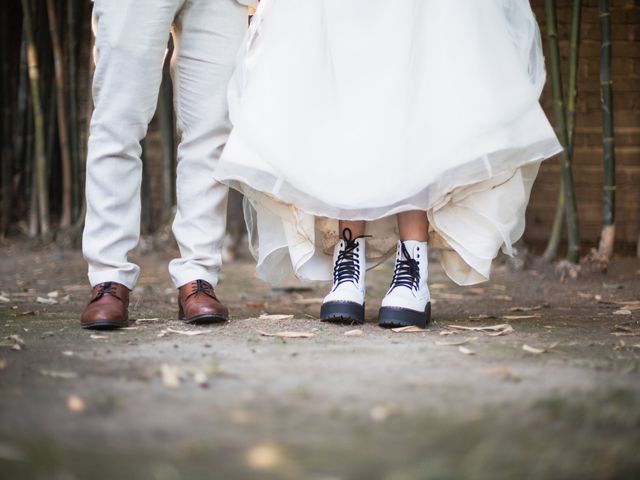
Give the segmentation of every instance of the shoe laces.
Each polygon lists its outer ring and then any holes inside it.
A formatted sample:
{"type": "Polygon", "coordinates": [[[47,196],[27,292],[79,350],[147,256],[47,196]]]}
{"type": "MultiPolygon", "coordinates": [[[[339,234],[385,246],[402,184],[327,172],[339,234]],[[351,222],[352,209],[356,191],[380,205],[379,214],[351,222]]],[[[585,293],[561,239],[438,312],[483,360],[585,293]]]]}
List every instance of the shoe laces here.
{"type": "Polygon", "coordinates": [[[116,287],[114,282],[105,282],[98,285],[98,290],[95,296],[92,301],[92,302],[97,300],[101,298],[106,295],[110,295],[120,300],[121,300],[117,294],[116,287]]]}
{"type": "Polygon", "coordinates": [[[359,246],[357,242],[357,239],[369,237],[364,235],[360,236],[354,238],[350,228],[345,228],[341,234],[345,243],[343,248],[338,255],[334,267],[333,276],[334,290],[341,284],[349,282],[356,284],[360,278],[359,246]]]}
{"type": "Polygon", "coordinates": [[[211,297],[212,298],[217,299],[214,292],[212,285],[208,282],[199,279],[192,283],[191,287],[192,287],[191,293],[187,297],[187,299],[193,296],[195,296],[201,293],[211,297]]]}
{"type": "Polygon", "coordinates": [[[401,253],[395,264],[394,272],[389,292],[398,287],[405,287],[415,291],[419,290],[420,279],[419,262],[410,256],[404,242],[401,242],[401,253]]]}

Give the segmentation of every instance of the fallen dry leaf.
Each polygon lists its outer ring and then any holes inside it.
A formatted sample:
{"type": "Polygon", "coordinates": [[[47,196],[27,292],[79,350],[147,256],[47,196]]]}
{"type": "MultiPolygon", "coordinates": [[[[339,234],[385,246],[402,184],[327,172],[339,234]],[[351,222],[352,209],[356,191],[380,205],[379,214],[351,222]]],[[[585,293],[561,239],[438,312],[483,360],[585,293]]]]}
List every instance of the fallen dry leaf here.
{"type": "Polygon", "coordinates": [[[617,304],[622,305],[627,309],[630,310],[636,310],[640,309],[640,301],[619,301],[621,302],[616,302],[617,304]]]}
{"type": "Polygon", "coordinates": [[[64,379],[73,379],[78,377],[78,374],[76,372],[66,371],[59,371],[43,369],[39,372],[44,376],[55,378],[64,379]]]}
{"type": "Polygon", "coordinates": [[[47,293],[47,297],[50,298],[56,299],[59,298],[59,291],[55,290],[57,291],[52,291],[47,293]]]}
{"type": "Polygon", "coordinates": [[[278,468],[283,462],[283,456],[280,449],[276,445],[270,444],[263,444],[254,447],[249,450],[246,456],[246,461],[249,467],[254,470],[272,470],[278,468]]]}
{"type": "Polygon", "coordinates": [[[383,422],[387,420],[392,413],[392,409],[389,405],[383,404],[379,404],[372,407],[369,412],[371,419],[377,422],[383,422]]]}
{"type": "Polygon", "coordinates": [[[475,355],[475,352],[463,346],[459,346],[458,348],[459,352],[464,354],[467,355],[475,355]]]}
{"type": "Polygon", "coordinates": [[[401,327],[393,328],[390,330],[396,333],[413,333],[428,332],[428,329],[423,329],[416,326],[404,326],[406,327],[401,327]]]}
{"type": "Polygon", "coordinates": [[[161,364],[161,371],[162,383],[166,388],[175,389],[179,388],[181,384],[182,378],[181,371],[176,367],[171,365],[165,364],[161,364]]]}
{"type": "Polygon", "coordinates": [[[199,370],[194,373],[194,380],[196,384],[203,388],[208,388],[209,384],[207,376],[205,372],[199,370]]]}
{"type": "Polygon", "coordinates": [[[509,308],[510,313],[511,312],[523,312],[534,311],[542,309],[544,307],[541,305],[537,305],[532,307],[528,307],[518,306],[509,308]]]}
{"type": "Polygon", "coordinates": [[[207,334],[212,332],[212,330],[179,330],[170,327],[162,331],[188,336],[195,336],[207,334]]]}
{"type": "Polygon", "coordinates": [[[615,325],[614,330],[615,331],[632,332],[633,330],[629,327],[625,325],[615,325]]]}
{"type": "Polygon", "coordinates": [[[632,311],[628,309],[620,309],[613,312],[613,315],[631,315],[632,313],[632,311]]]}
{"type": "Polygon", "coordinates": [[[484,372],[491,375],[495,375],[503,377],[510,377],[512,376],[512,372],[508,369],[503,367],[494,367],[496,368],[491,368],[484,370],[484,372]]]}
{"type": "Polygon", "coordinates": [[[463,339],[455,341],[449,341],[451,342],[437,340],[433,343],[438,346],[460,346],[474,341],[477,340],[477,337],[470,337],[472,338],[463,339]]]}
{"type": "Polygon", "coordinates": [[[315,336],[315,333],[305,332],[286,331],[275,333],[270,333],[258,330],[258,333],[263,336],[269,337],[290,338],[311,338],[315,336]]]}
{"type": "Polygon", "coordinates": [[[529,315],[506,315],[502,316],[502,319],[509,320],[521,320],[530,319],[541,318],[541,314],[531,314],[529,315]]]}
{"type": "Polygon", "coordinates": [[[488,336],[500,336],[514,331],[513,327],[508,324],[497,324],[499,325],[484,326],[472,327],[466,326],[452,325],[448,325],[447,328],[454,330],[475,331],[480,332],[488,336]]]}
{"type": "Polygon", "coordinates": [[[263,314],[258,317],[259,320],[276,321],[280,321],[292,319],[294,318],[294,315],[280,314],[263,314]]]}
{"type": "Polygon", "coordinates": [[[538,348],[532,347],[526,344],[523,344],[522,349],[530,353],[537,354],[542,354],[547,352],[547,349],[542,348],[538,348]]]}
{"type": "Polygon", "coordinates": [[[494,298],[492,299],[503,301],[512,301],[512,297],[507,295],[496,295],[492,297],[494,298]]]}
{"type": "Polygon", "coordinates": [[[353,337],[356,336],[361,336],[363,335],[363,331],[359,329],[353,329],[355,330],[350,330],[344,333],[345,336],[353,337]]]}
{"type": "Polygon", "coordinates": [[[455,331],[445,330],[439,332],[439,335],[444,336],[448,336],[457,334],[460,332],[455,331]]]}
{"type": "Polygon", "coordinates": [[[11,348],[15,350],[21,350],[26,344],[24,340],[18,335],[17,334],[13,334],[6,337],[6,339],[12,342],[12,344],[11,348]]]}
{"type": "Polygon", "coordinates": [[[67,400],[67,405],[69,410],[73,412],[79,413],[85,411],[86,407],[85,401],[80,397],[76,395],[70,395],[67,400]]]}
{"type": "Polygon", "coordinates": [[[494,315],[484,314],[479,314],[477,315],[472,315],[468,317],[471,320],[483,320],[487,319],[498,318],[494,315]]]}
{"type": "Polygon", "coordinates": [[[91,333],[90,338],[96,340],[102,339],[106,339],[109,337],[105,335],[92,334],[91,333]]]}
{"type": "Polygon", "coordinates": [[[465,293],[469,293],[475,295],[483,295],[486,293],[486,289],[485,288],[477,287],[470,287],[472,288],[467,288],[465,289],[465,293]]]}
{"type": "Polygon", "coordinates": [[[36,303],[47,305],[54,305],[58,303],[54,298],[50,298],[38,297],[36,299],[36,303]]]}
{"type": "MultiPolygon", "coordinates": [[[[626,325],[616,324],[611,334],[615,336],[633,336],[640,335],[640,330],[635,330],[630,327],[626,325]]],[[[628,323],[633,323],[631,322],[625,322],[628,323]]]]}

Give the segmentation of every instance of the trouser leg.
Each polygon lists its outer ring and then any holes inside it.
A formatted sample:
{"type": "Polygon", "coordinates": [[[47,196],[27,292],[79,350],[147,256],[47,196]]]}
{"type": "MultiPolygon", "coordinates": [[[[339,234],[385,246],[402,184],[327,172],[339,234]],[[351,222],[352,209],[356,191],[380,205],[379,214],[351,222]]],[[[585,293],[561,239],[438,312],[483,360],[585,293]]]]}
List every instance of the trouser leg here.
{"type": "Polygon", "coordinates": [[[177,212],[173,225],[173,231],[179,247],[181,257],[172,261],[169,268],[172,279],[177,287],[200,278],[216,285],[222,260],[221,254],[226,225],[227,187],[215,181],[213,175],[230,130],[227,105],[227,85],[233,71],[238,49],[247,26],[247,9],[234,0],[193,0],[187,2],[176,18],[174,34],[175,49],[172,64],[177,127],[180,138],[177,171],[177,212]]]}
{"type": "Polygon", "coordinates": [[[89,265],[89,278],[92,286],[105,281],[115,281],[133,289],[139,275],[139,267],[128,261],[128,253],[138,244],[140,227],[140,189],[142,173],[140,140],[146,135],[147,127],[155,111],[162,74],[162,65],[172,22],[182,1],[176,0],[96,0],[94,10],[96,25],[96,69],[93,83],[94,111],[92,116],[88,149],[86,188],[87,211],[83,240],[83,253],[89,265]]]}

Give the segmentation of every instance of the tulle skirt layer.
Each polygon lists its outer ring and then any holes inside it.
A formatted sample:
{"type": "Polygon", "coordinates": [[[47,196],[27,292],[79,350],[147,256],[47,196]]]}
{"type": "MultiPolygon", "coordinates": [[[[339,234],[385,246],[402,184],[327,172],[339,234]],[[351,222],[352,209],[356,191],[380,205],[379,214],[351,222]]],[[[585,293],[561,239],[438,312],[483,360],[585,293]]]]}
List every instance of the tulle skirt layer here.
{"type": "Polygon", "coordinates": [[[249,30],[229,92],[232,132],[216,172],[216,178],[245,193],[248,224],[260,277],[275,282],[291,274],[314,281],[331,278],[331,250],[338,238],[337,219],[369,220],[368,257],[373,266],[394,249],[398,235],[393,214],[414,209],[424,210],[430,219],[431,245],[440,249],[440,259],[448,275],[459,284],[472,284],[488,279],[492,260],[501,248],[507,253],[524,231],[524,212],[541,161],[559,152],[561,148],[538,102],[545,75],[538,28],[527,0],[402,0],[394,3],[387,0],[263,0],[249,30]]]}

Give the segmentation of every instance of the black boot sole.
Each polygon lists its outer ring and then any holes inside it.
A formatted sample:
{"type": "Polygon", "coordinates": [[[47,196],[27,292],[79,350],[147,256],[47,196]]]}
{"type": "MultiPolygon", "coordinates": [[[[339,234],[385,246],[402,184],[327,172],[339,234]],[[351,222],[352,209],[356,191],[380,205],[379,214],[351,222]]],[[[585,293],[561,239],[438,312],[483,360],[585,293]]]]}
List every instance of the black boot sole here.
{"type": "Polygon", "coordinates": [[[322,322],[326,322],[344,324],[363,324],[365,316],[365,308],[364,304],[360,304],[353,302],[346,302],[335,301],[325,303],[321,306],[320,319],[322,322]]]}
{"type": "Polygon", "coordinates": [[[181,321],[186,324],[193,325],[206,325],[211,324],[222,323],[228,321],[228,316],[222,315],[205,314],[187,318],[181,318],[181,321]]]}
{"type": "Polygon", "coordinates": [[[381,307],[379,311],[379,319],[378,323],[380,327],[387,328],[395,328],[411,326],[415,326],[421,328],[425,328],[431,323],[431,303],[429,302],[426,306],[424,312],[417,311],[409,309],[396,307],[381,307]]]}

